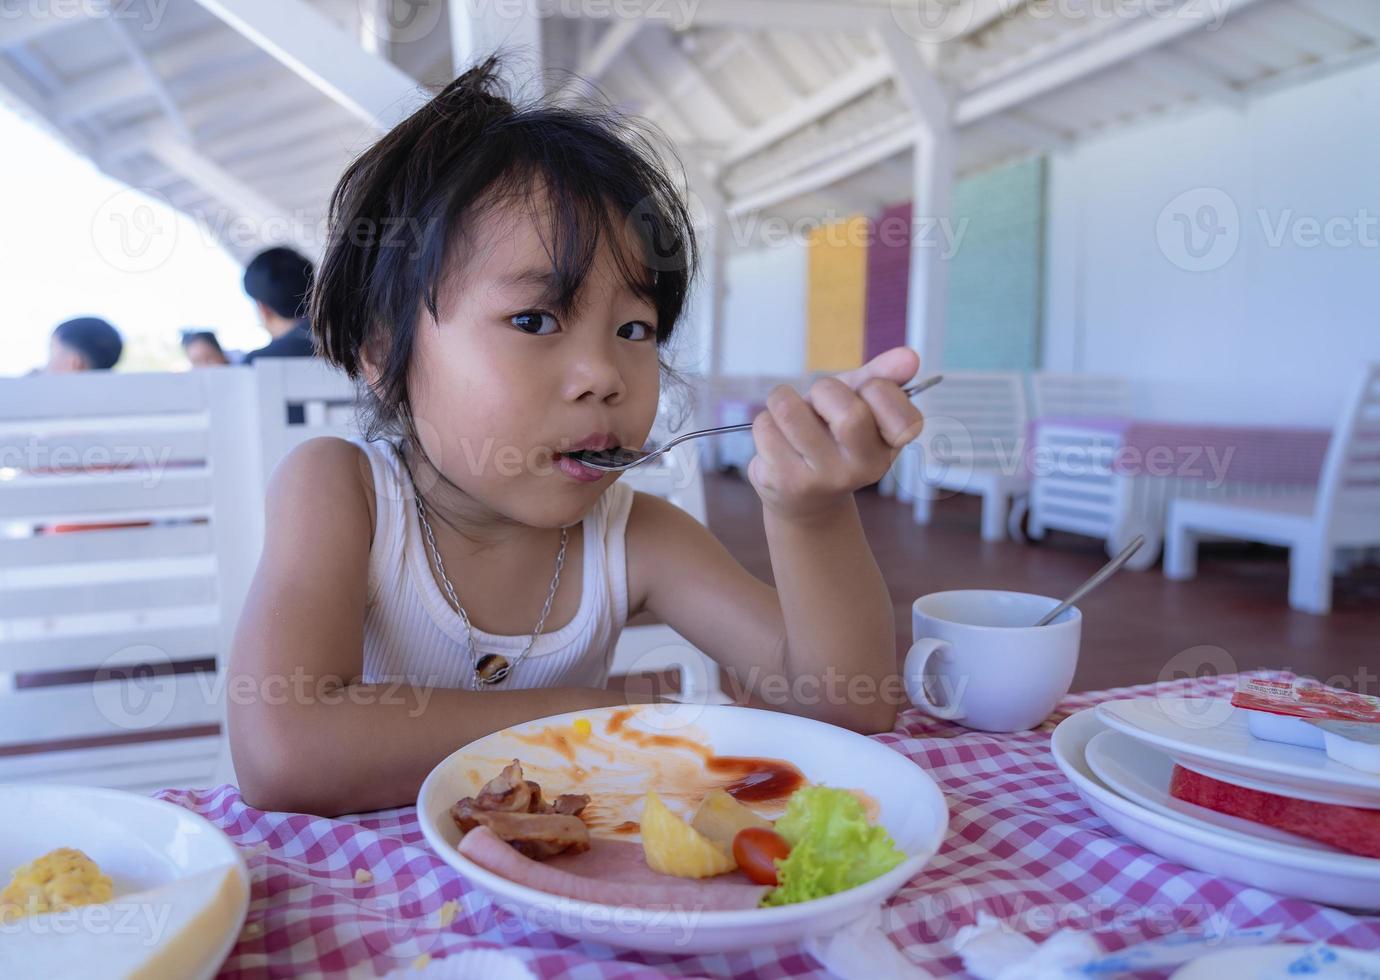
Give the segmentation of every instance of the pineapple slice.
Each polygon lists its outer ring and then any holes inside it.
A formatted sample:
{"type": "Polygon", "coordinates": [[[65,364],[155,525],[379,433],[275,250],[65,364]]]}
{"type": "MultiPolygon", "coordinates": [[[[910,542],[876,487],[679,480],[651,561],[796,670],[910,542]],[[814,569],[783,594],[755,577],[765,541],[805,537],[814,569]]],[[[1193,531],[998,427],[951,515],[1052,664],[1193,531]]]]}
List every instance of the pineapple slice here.
{"type": "Polygon", "coordinates": [[[660,873],[689,878],[704,878],[732,871],[738,866],[732,856],[706,838],[667,808],[653,790],[646,795],[640,827],[645,860],[651,869],[660,873]]]}
{"type": "Polygon", "coordinates": [[[733,839],[740,830],[751,827],[773,829],[772,822],[758,815],[722,789],[715,789],[704,797],[690,825],[702,835],[726,851],[731,852],[733,839]]]}

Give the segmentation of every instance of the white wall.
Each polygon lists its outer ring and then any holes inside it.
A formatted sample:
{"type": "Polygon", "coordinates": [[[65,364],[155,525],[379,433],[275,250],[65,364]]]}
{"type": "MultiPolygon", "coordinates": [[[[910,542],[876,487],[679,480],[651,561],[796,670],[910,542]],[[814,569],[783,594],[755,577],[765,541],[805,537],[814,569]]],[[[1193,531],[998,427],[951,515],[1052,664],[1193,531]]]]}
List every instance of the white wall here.
{"type": "Polygon", "coordinates": [[[1242,112],[1215,108],[1118,133],[1052,158],[1050,169],[1044,365],[1050,369],[1122,374],[1135,381],[1141,414],[1164,419],[1326,425],[1333,423],[1360,361],[1380,359],[1380,63],[1254,98],[1242,112]],[[1203,223],[1186,239],[1183,221],[1203,223]],[[1211,238],[1203,226],[1227,230],[1211,238]]]}
{"type": "Polygon", "coordinates": [[[723,337],[725,374],[799,375],[805,370],[807,253],[804,243],[792,242],[736,252],[728,260],[723,337]]]}

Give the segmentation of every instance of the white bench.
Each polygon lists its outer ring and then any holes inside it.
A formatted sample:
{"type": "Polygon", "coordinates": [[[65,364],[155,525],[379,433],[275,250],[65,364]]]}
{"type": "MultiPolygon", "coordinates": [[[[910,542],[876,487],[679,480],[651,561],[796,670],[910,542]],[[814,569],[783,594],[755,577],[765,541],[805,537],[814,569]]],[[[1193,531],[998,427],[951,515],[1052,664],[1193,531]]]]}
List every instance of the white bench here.
{"type": "Polygon", "coordinates": [[[1321,614],[1330,612],[1334,564],[1341,549],[1364,549],[1380,546],[1380,364],[1372,364],[1362,371],[1329,444],[1317,492],[1288,498],[1233,501],[1175,500],[1170,506],[1164,566],[1165,576],[1178,580],[1191,579],[1196,573],[1198,539],[1203,536],[1225,536],[1279,545],[1290,549],[1289,604],[1300,611],[1321,614]]]}
{"type": "Polygon", "coordinates": [[[1005,540],[1012,501],[1028,493],[1029,483],[1023,452],[1026,439],[1027,412],[1025,386],[1020,372],[946,372],[943,383],[919,395],[926,422],[920,438],[902,451],[906,460],[904,485],[913,501],[914,519],[921,525],[929,524],[934,499],[943,491],[982,496],[981,537],[986,541],[1005,540]]]}

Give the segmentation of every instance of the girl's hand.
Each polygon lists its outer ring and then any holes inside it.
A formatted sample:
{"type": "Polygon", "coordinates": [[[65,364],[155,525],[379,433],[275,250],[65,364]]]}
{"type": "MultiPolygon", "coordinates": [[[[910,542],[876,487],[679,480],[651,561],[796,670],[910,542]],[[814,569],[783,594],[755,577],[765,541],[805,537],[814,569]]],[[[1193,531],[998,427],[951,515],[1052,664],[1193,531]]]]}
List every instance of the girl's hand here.
{"type": "Polygon", "coordinates": [[[902,347],[883,352],[861,368],[816,381],[805,398],[786,384],[776,387],[768,396],[767,409],[755,418],[752,429],[757,452],[748,466],[748,477],[767,508],[790,519],[808,519],[836,507],[858,489],[882,479],[903,447],[921,433],[923,416],[900,387],[918,373],[919,357],[913,350],[902,347]]]}

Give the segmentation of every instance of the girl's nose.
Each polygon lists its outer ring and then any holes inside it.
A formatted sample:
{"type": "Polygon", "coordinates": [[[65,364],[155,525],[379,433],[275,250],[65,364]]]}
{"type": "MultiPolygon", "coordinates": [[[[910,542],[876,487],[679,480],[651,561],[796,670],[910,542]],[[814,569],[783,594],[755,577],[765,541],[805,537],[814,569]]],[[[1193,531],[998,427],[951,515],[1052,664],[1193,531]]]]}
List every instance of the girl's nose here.
{"type": "Polygon", "coordinates": [[[568,373],[566,382],[568,399],[572,401],[589,401],[612,404],[618,404],[626,394],[626,385],[618,365],[608,353],[601,351],[585,351],[580,354],[568,373]]]}

